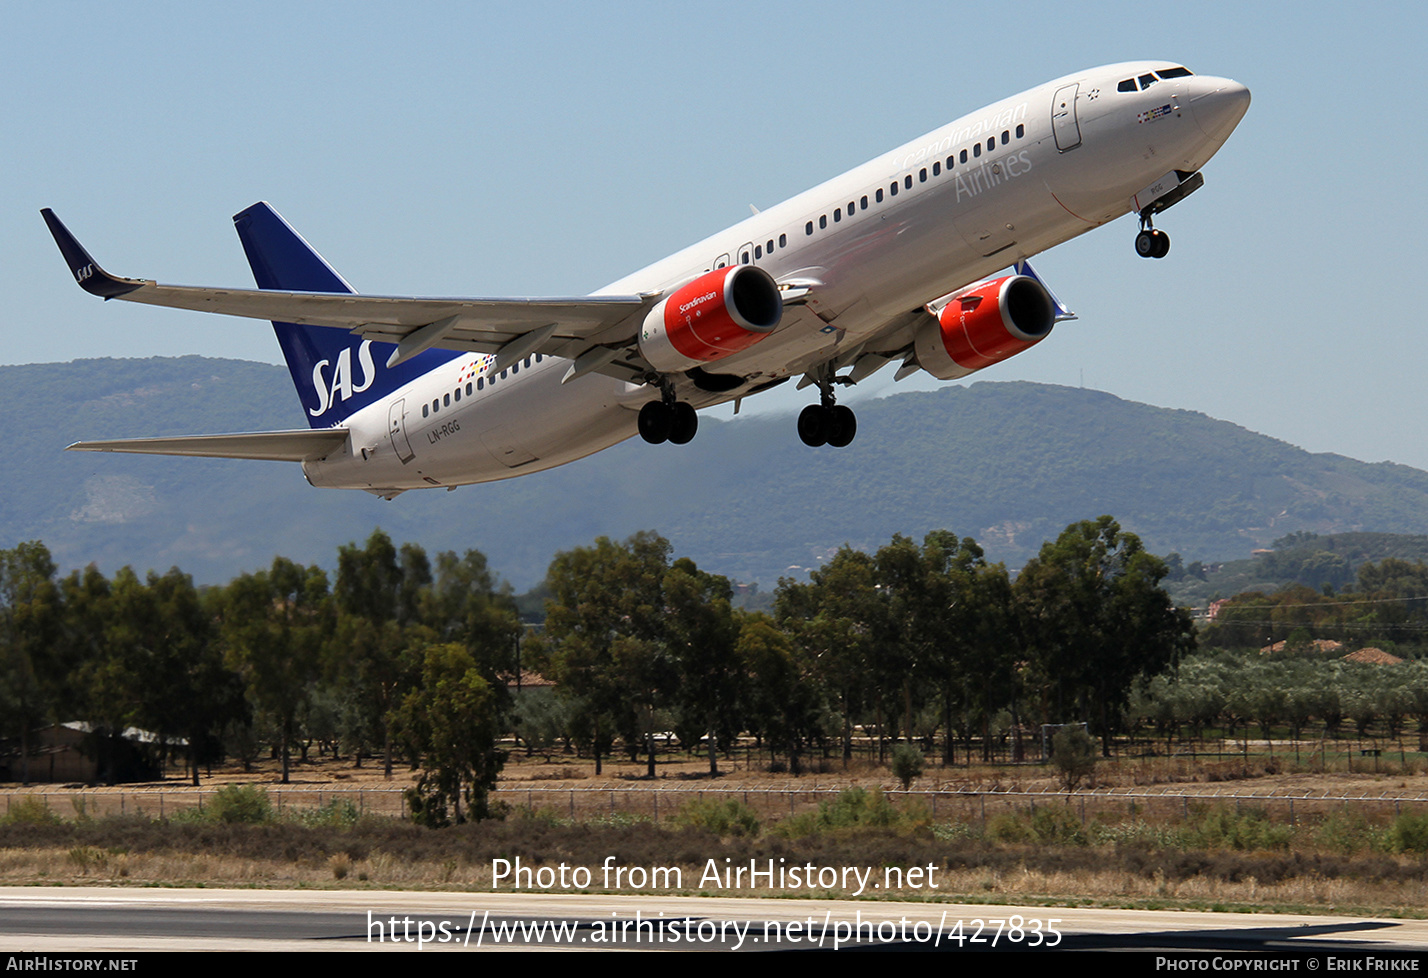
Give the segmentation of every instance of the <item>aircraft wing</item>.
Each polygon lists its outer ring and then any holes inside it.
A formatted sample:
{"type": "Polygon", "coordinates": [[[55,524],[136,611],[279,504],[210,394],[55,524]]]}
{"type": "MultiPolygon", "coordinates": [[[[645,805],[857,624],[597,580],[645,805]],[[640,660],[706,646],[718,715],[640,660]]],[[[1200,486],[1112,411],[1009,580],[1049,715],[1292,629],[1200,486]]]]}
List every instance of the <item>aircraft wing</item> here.
{"type": "Polygon", "coordinates": [[[643,315],[659,301],[659,295],[558,297],[554,298],[436,298],[174,286],[112,275],[100,267],[49,207],[41,212],[80,287],[100,297],[264,320],[346,329],[367,339],[399,344],[389,367],[431,347],[497,354],[516,359],[536,352],[573,359],[597,346],[623,345],[633,340],[643,315]]]}
{"type": "Polygon", "coordinates": [[[327,428],[245,433],[88,441],[75,442],[67,450],[285,461],[303,461],[321,459],[343,446],[348,436],[347,428],[327,428]]]}

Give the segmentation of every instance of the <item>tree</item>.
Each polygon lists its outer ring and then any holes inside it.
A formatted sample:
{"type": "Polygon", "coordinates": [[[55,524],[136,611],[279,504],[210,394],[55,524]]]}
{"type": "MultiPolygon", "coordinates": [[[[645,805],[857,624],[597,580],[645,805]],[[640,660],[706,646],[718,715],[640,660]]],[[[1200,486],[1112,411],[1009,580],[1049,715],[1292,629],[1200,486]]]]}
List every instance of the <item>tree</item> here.
{"type": "MultiPolygon", "coordinates": [[[[578,708],[577,723],[587,730],[595,752],[597,775],[602,771],[601,754],[613,723],[627,737],[635,737],[642,724],[671,693],[677,675],[665,651],[663,580],[669,568],[670,545],[663,537],[648,531],[637,533],[619,545],[602,536],[593,545],[556,554],[545,580],[550,593],[544,645],[559,691],[578,708]]],[[[653,738],[645,721],[651,777],[654,773],[653,738]]]]}
{"type": "Polygon", "coordinates": [[[500,731],[500,712],[493,687],[482,675],[475,657],[456,643],[427,646],[421,653],[420,680],[403,698],[395,719],[400,735],[422,760],[422,774],[416,786],[406,792],[415,819],[433,828],[489,816],[489,796],[504,763],[505,753],[496,747],[500,731]]]}
{"type": "Polygon", "coordinates": [[[60,589],[54,579],[56,567],[44,543],[33,541],[0,552],[0,706],[4,707],[5,723],[18,728],[21,751],[21,781],[29,783],[30,732],[48,718],[62,696],[59,687],[69,672],[57,655],[63,611],[60,589]]]}
{"type": "Polygon", "coordinates": [[[710,776],[718,776],[716,745],[721,734],[730,739],[742,726],[735,716],[744,683],[737,650],[740,627],[731,607],[732,589],[726,578],[700,571],[692,560],[683,557],[675,562],[663,578],[666,641],[678,672],[676,699],[684,716],[692,719],[706,736],[710,776]]]}
{"type": "Polygon", "coordinates": [[[910,790],[911,782],[922,775],[924,768],[924,760],[921,752],[912,743],[901,743],[894,749],[892,757],[892,772],[898,779],[904,791],[910,790]]]}
{"type": "Polygon", "coordinates": [[[202,599],[189,576],[174,568],[161,576],[151,571],[142,585],[128,568],[117,576],[107,612],[107,652],[124,676],[119,689],[105,691],[127,700],[132,720],[158,734],[161,743],[167,745],[173,735],[186,742],[187,762],[193,785],[199,785],[200,754],[211,747],[216,731],[226,723],[246,720],[247,710],[241,678],[225,665],[213,615],[202,599]]]}
{"type": "Polygon", "coordinates": [[[959,713],[969,747],[974,729],[983,732],[984,753],[990,751],[989,723],[995,713],[1014,701],[1014,655],[1019,645],[1012,608],[1010,583],[1003,565],[987,565],[982,550],[971,537],[959,540],[955,534],[944,530],[929,533],[920,547],[899,534],[876,554],[877,587],[887,607],[880,655],[891,660],[901,678],[909,738],[912,734],[913,687],[940,691],[942,724],[946,733],[943,763],[951,764],[953,739],[959,713]],[[887,648],[901,650],[889,657],[887,648]]]}
{"type": "Polygon", "coordinates": [[[229,666],[243,676],[248,689],[259,708],[268,711],[277,722],[282,764],[282,784],[290,781],[290,749],[295,736],[297,717],[312,683],[320,676],[323,646],[333,629],[332,607],[326,574],[316,566],[305,568],[283,557],[277,557],[268,571],[240,576],[229,584],[218,604],[229,666]]]}
{"type": "Polygon", "coordinates": [[[353,749],[360,766],[363,739],[375,732],[382,744],[385,778],[393,776],[393,745],[391,718],[400,703],[402,693],[414,680],[414,665],[409,659],[409,649],[437,639],[437,633],[421,624],[420,610],[432,579],[429,562],[421,547],[409,544],[398,550],[385,532],[375,529],[362,548],[353,543],[339,548],[337,580],[335,590],[338,618],[337,640],[329,645],[328,673],[337,678],[347,693],[348,715],[346,724],[349,736],[358,740],[353,749]]]}
{"type": "Polygon", "coordinates": [[[1093,774],[1097,758],[1094,741],[1081,724],[1069,724],[1061,727],[1052,737],[1052,762],[1060,774],[1065,788],[1068,792],[1076,790],[1081,782],[1093,774]]]}
{"type": "Polygon", "coordinates": [[[789,754],[789,770],[796,774],[801,772],[800,756],[808,744],[819,732],[819,719],[825,710],[823,685],[812,669],[811,660],[798,649],[787,633],[763,614],[745,615],[740,624],[737,653],[742,670],[747,677],[745,718],[748,728],[768,741],[771,754],[780,747],[789,754]]]}
{"type": "Polygon", "coordinates": [[[1110,516],[1070,525],[1054,543],[1048,542],[1018,576],[1014,588],[1029,647],[1048,706],[1059,723],[1080,717],[1098,729],[1106,755],[1135,679],[1149,678],[1172,666],[1195,647],[1193,625],[1188,613],[1173,607],[1160,584],[1167,571],[1162,560],[1144,551],[1137,535],[1123,531],[1110,516]]]}
{"type": "Polygon", "coordinates": [[[775,607],[779,623],[788,633],[817,678],[837,703],[842,722],[843,759],[851,760],[854,715],[861,712],[869,701],[878,706],[885,700],[885,690],[875,688],[879,678],[886,682],[889,674],[874,672],[872,665],[877,631],[887,612],[876,591],[876,567],[870,556],[845,545],[823,567],[812,572],[808,584],[781,578],[776,595],[775,607]]]}

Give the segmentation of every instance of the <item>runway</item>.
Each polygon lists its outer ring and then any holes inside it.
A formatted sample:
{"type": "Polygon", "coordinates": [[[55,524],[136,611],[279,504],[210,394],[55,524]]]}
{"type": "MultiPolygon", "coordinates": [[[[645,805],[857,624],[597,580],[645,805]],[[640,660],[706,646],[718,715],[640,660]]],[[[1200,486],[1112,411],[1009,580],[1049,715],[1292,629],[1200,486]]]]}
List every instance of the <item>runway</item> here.
{"type": "Polygon", "coordinates": [[[596,950],[720,950],[863,949],[964,951],[1121,949],[1160,952],[1326,952],[1339,955],[1428,952],[1428,922],[1337,917],[784,899],[647,897],[574,894],[457,893],[12,887],[0,889],[0,950],[7,952],[71,953],[231,950],[269,951],[596,950]]]}

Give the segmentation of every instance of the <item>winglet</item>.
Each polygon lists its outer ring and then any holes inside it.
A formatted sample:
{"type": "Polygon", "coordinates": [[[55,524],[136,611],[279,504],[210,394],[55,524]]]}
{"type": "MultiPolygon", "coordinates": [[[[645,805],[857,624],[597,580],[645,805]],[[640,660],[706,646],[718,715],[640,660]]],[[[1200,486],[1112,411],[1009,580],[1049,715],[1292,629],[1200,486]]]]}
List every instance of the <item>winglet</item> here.
{"type": "Polygon", "coordinates": [[[109,274],[98,265],[49,207],[40,211],[78,284],[87,292],[108,299],[123,296],[147,284],[144,280],[123,279],[109,274]]]}

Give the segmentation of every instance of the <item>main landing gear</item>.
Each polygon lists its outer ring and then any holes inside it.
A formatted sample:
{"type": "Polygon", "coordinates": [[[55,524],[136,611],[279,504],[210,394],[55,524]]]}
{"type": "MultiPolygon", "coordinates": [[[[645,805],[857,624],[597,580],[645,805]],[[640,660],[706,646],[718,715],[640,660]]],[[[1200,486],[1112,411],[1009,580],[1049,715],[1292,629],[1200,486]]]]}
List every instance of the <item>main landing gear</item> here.
{"type": "Polygon", "coordinates": [[[809,447],[819,447],[826,444],[836,448],[847,447],[853,440],[858,429],[855,413],[845,405],[836,405],[832,389],[832,376],[825,375],[824,379],[819,382],[821,398],[820,404],[806,406],[799,415],[797,427],[800,440],[809,447]]]}
{"type": "Polygon", "coordinates": [[[640,436],[648,443],[657,444],[668,442],[679,445],[687,444],[694,438],[698,428],[698,416],[691,404],[674,400],[670,391],[663,400],[645,403],[638,414],[638,428],[640,436]]]}

